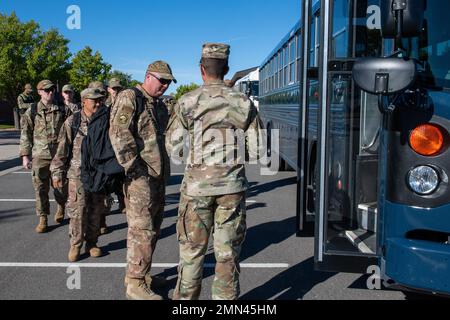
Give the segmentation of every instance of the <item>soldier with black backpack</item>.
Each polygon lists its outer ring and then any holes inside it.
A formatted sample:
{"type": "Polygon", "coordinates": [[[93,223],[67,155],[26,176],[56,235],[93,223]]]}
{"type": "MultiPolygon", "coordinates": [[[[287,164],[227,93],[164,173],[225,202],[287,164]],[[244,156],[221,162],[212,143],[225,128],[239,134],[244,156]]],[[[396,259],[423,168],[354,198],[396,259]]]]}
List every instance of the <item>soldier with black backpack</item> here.
{"type": "Polygon", "coordinates": [[[69,181],[69,198],[67,207],[70,220],[69,231],[71,247],[68,256],[69,262],[74,262],[78,260],[80,256],[80,252],[84,242],[86,242],[86,253],[92,257],[98,257],[102,256],[102,250],[96,246],[99,234],[101,214],[105,211],[105,200],[106,194],[103,192],[96,193],[90,192],[85,189],[81,180],[82,152],[82,144],[88,133],[88,127],[91,120],[95,114],[106,108],[103,104],[104,95],[97,89],[90,88],[85,90],[81,93],[82,103],[82,110],[69,117],[64,124],[59,137],[59,143],[57,151],[51,165],[53,186],[60,187],[66,174],[69,181]]]}
{"type": "MultiPolygon", "coordinates": [[[[22,123],[22,129],[20,143],[20,154],[24,168],[28,169],[32,168],[32,179],[36,196],[36,213],[40,218],[39,224],[35,229],[37,233],[45,233],[48,228],[48,216],[50,212],[49,192],[50,188],[50,164],[52,159],[56,152],[59,132],[66,118],[65,107],[55,104],[55,85],[49,80],[42,80],[37,86],[38,93],[42,99],[37,103],[33,103],[27,111],[23,114],[22,123]]],[[[64,218],[65,205],[67,198],[67,184],[63,184],[58,188],[54,188],[55,199],[58,205],[57,211],[55,215],[55,222],[61,224],[64,218]]]]}

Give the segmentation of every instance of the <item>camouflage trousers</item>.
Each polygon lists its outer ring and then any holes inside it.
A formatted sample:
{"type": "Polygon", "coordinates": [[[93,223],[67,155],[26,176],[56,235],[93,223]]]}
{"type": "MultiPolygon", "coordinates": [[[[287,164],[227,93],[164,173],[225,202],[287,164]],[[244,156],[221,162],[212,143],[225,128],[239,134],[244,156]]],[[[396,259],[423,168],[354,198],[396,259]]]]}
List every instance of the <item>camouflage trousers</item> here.
{"type": "MultiPolygon", "coordinates": [[[[36,203],[36,214],[39,216],[46,216],[50,215],[50,207],[49,194],[51,183],[51,175],[50,168],[51,160],[45,160],[37,158],[34,158],[32,162],[32,180],[35,191],[36,203]]],[[[67,181],[66,181],[63,188],[59,189],[54,189],[54,196],[56,201],[59,206],[64,207],[66,203],[67,199],[67,181]]]]}
{"type": "Polygon", "coordinates": [[[90,193],[86,193],[83,187],[81,180],[75,179],[69,179],[69,197],[67,207],[68,215],[70,219],[69,230],[70,242],[71,246],[82,247],[84,241],[90,245],[96,245],[98,240],[100,227],[100,221],[102,213],[105,211],[105,194],[90,193]]]}
{"type": "Polygon", "coordinates": [[[128,225],[127,244],[127,277],[134,279],[143,279],[146,274],[150,272],[153,254],[155,250],[157,241],[160,235],[164,215],[165,197],[165,183],[163,179],[156,179],[151,177],[146,173],[140,173],[127,177],[125,182],[126,212],[128,225]]]}
{"type": "Polygon", "coordinates": [[[236,300],[240,294],[239,276],[240,272],[239,258],[246,231],[246,219],[245,192],[236,194],[207,197],[190,197],[182,193],[180,203],[179,214],[177,224],[177,232],[180,248],[180,263],[178,269],[178,279],[173,298],[175,300],[197,300],[200,296],[203,273],[203,265],[208,246],[210,234],[213,233],[214,243],[214,250],[216,261],[215,276],[212,289],[212,299],[217,300],[236,300]]]}

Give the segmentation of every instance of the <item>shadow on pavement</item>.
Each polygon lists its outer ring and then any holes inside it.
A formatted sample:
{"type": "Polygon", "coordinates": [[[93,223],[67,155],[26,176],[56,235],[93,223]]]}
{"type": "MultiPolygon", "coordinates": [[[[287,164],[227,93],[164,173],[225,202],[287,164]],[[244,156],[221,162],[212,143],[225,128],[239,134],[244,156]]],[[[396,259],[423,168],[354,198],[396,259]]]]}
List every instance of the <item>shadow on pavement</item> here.
{"type": "Polygon", "coordinates": [[[267,183],[259,184],[251,183],[251,186],[252,185],[247,194],[248,198],[250,198],[256,196],[260,194],[269,192],[282,187],[290,185],[294,185],[298,182],[296,177],[290,177],[292,178],[288,178],[280,180],[272,181],[267,183]]]}
{"type": "Polygon", "coordinates": [[[20,166],[22,163],[20,159],[18,158],[14,159],[4,161],[0,161],[0,171],[6,170],[12,168],[20,166]]]}
{"type": "Polygon", "coordinates": [[[274,277],[264,284],[250,291],[242,296],[239,300],[266,300],[270,299],[281,300],[296,300],[301,299],[317,285],[336,275],[336,273],[318,272],[314,270],[314,258],[310,258],[290,268],[274,277]]]}

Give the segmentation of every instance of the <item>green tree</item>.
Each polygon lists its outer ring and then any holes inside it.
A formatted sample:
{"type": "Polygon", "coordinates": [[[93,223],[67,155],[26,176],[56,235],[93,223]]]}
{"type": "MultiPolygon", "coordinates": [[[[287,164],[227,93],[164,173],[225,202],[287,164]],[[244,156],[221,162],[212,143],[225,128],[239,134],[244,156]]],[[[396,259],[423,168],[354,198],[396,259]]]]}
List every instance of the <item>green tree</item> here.
{"type": "Polygon", "coordinates": [[[131,81],[129,86],[132,87],[134,87],[138,85],[138,84],[141,85],[142,85],[142,82],[141,82],[137,80],[133,80],[131,81]]]}
{"type": "Polygon", "coordinates": [[[69,41],[59,34],[57,30],[52,29],[36,37],[36,43],[27,62],[28,73],[35,84],[43,79],[49,79],[62,86],[69,80],[68,72],[70,68],[69,58],[71,57],[68,46],[69,41]]]}
{"type": "Polygon", "coordinates": [[[115,70],[109,74],[109,79],[114,78],[118,78],[121,82],[122,85],[127,88],[134,87],[138,84],[143,84],[137,80],[132,80],[132,75],[128,74],[118,70],[115,70]]]}
{"type": "Polygon", "coordinates": [[[192,83],[188,85],[180,85],[176,90],[176,92],[174,98],[176,101],[182,96],[189,92],[193,91],[199,88],[199,85],[195,84],[196,83],[192,83]]]}
{"type": "Polygon", "coordinates": [[[53,29],[46,32],[42,32],[38,24],[33,21],[22,24],[14,12],[10,15],[0,15],[0,98],[6,100],[9,105],[15,106],[17,97],[23,90],[24,84],[29,83],[36,85],[41,79],[49,79],[56,83],[63,82],[68,79],[68,74],[70,53],[67,44],[70,42],[53,29]]]}
{"type": "Polygon", "coordinates": [[[10,15],[4,15],[0,13],[0,98],[4,99],[11,105],[15,105],[17,96],[23,91],[24,84],[33,80],[28,71],[27,64],[27,60],[32,53],[35,44],[37,35],[40,31],[37,23],[33,21],[26,23],[21,23],[14,12],[10,15]]]}
{"type": "Polygon", "coordinates": [[[130,74],[125,73],[118,70],[115,70],[109,74],[108,79],[115,78],[119,79],[121,83],[124,87],[129,87],[132,77],[130,74]]]}
{"type": "Polygon", "coordinates": [[[80,51],[73,57],[71,69],[69,71],[70,82],[75,88],[79,93],[83,90],[88,87],[89,83],[93,81],[100,81],[104,82],[108,79],[111,69],[111,65],[105,62],[101,54],[97,50],[94,54],[93,51],[90,47],[86,47],[80,51]]]}

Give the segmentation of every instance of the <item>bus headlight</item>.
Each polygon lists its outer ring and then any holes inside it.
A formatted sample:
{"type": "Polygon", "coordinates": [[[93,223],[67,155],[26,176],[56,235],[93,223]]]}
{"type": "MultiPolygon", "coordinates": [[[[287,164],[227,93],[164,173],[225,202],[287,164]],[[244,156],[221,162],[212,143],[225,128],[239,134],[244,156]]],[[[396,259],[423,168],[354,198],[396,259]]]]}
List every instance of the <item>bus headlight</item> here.
{"type": "Polygon", "coordinates": [[[416,193],[420,195],[428,195],[433,193],[438,188],[440,180],[438,172],[434,168],[427,166],[419,166],[409,172],[408,178],[408,182],[411,189],[416,193]]]}

